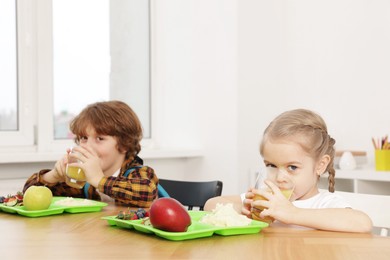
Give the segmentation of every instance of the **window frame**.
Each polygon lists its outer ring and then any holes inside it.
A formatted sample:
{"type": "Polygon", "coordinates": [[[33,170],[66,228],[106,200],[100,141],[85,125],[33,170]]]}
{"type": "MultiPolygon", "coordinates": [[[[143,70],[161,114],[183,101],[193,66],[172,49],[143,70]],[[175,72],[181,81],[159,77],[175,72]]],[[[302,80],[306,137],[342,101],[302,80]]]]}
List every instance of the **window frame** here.
{"type": "Polygon", "coordinates": [[[34,96],[35,78],[35,61],[34,50],[35,46],[34,41],[34,10],[33,12],[34,7],[33,3],[24,0],[16,1],[16,18],[18,22],[16,23],[17,37],[16,41],[17,45],[16,57],[17,71],[17,103],[18,129],[14,131],[2,131],[0,137],[0,142],[1,144],[0,151],[12,151],[18,148],[22,147],[26,149],[32,150],[31,146],[33,146],[35,142],[34,137],[34,98],[30,98],[34,96]]]}
{"type": "MultiPolygon", "coordinates": [[[[0,147],[1,157],[6,158],[10,158],[5,152],[13,151],[25,154],[30,154],[30,157],[39,158],[43,161],[42,157],[48,157],[48,162],[55,155],[63,153],[66,147],[74,146],[73,140],[54,140],[54,119],[53,112],[54,108],[53,91],[53,78],[52,5],[52,0],[15,0],[17,4],[17,25],[18,45],[17,49],[18,55],[18,102],[19,130],[10,132],[1,131],[0,138],[1,143],[0,147]]],[[[152,46],[151,35],[152,23],[151,10],[152,1],[148,0],[149,8],[149,69],[150,110],[149,114],[150,128],[150,138],[144,138],[141,143],[144,148],[153,147],[155,142],[154,115],[157,110],[153,104],[155,96],[155,91],[152,85],[152,65],[151,50],[152,46]]],[[[5,162],[3,158],[0,162],[5,162]]]]}
{"type": "MultiPolygon", "coordinates": [[[[38,151],[47,152],[56,152],[63,151],[65,147],[70,147],[74,145],[73,140],[55,140],[54,133],[53,110],[54,110],[53,95],[54,82],[53,77],[53,52],[52,37],[53,39],[52,26],[53,22],[52,15],[52,0],[41,0],[37,2],[37,6],[39,15],[37,17],[37,28],[41,28],[38,32],[37,53],[39,58],[37,66],[39,70],[37,74],[39,83],[38,92],[43,102],[39,101],[37,105],[38,119],[37,125],[38,123],[37,139],[38,137],[37,147],[38,151]]],[[[149,69],[149,87],[150,93],[149,98],[150,110],[149,114],[150,130],[150,138],[143,138],[140,144],[144,147],[152,147],[155,142],[154,137],[155,132],[153,128],[153,115],[155,111],[152,101],[154,96],[151,77],[152,73],[151,46],[151,1],[147,0],[149,7],[149,69]]]]}

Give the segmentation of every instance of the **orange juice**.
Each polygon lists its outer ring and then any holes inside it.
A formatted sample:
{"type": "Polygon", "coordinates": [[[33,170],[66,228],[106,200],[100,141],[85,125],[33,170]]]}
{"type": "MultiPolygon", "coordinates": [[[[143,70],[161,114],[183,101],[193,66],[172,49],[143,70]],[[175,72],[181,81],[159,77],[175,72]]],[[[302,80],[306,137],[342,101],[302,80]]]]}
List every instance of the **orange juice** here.
{"type": "Polygon", "coordinates": [[[66,171],[66,184],[69,186],[80,189],[85,185],[86,181],[85,173],[84,172],[81,168],[72,166],[67,166],[66,171]]]}
{"type": "MultiPolygon", "coordinates": [[[[274,218],[267,216],[263,218],[262,218],[259,216],[261,212],[266,208],[263,207],[259,207],[257,208],[253,208],[252,211],[252,219],[261,221],[269,223],[272,223],[274,220],[274,218]]],[[[285,199],[290,199],[291,196],[293,192],[293,189],[288,189],[290,190],[281,190],[282,194],[287,198],[285,199]]],[[[260,195],[258,195],[256,194],[253,199],[254,201],[257,200],[265,200],[267,199],[260,195]]],[[[270,190],[269,192],[271,192],[270,190]]]]}

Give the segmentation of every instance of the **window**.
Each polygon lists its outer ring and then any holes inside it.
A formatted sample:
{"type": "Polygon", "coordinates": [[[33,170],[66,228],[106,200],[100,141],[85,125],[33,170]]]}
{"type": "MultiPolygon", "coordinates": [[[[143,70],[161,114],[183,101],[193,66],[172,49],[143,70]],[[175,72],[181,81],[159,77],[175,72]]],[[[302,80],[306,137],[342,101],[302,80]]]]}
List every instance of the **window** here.
{"type": "Polygon", "coordinates": [[[71,119],[76,115],[87,105],[94,102],[104,100],[109,100],[110,70],[110,33],[109,0],[53,0],[53,68],[54,124],[53,128],[54,140],[73,138],[68,126],[71,119]]]}
{"type": "Polygon", "coordinates": [[[30,84],[33,80],[34,67],[32,65],[31,45],[32,45],[31,33],[31,4],[27,0],[25,5],[17,5],[17,1],[13,0],[4,0],[0,2],[0,32],[2,36],[0,42],[0,83],[1,87],[0,108],[0,150],[7,146],[6,150],[10,151],[16,146],[31,146],[34,144],[33,119],[32,107],[33,99],[32,101],[33,92],[30,84]]]}
{"type": "Polygon", "coordinates": [[[22,147],[26,150],[42,152],[63,151],[65,147],[72,144],[68,128],[68,122],[88,104],[99,101],[118,99],[127,102],[139,116],[144,129],[144,139],[151,139],[150,67],[149,0],[110,1],[106,0],[42,0],[38,1],[18,0],[0,1],[0,29],[4,39],[0,43],[7,61],[1,59],[0,64],[2,71],[7,71],[6,76],[1,76],[0,82],[7,81],[7,95],[1,95],[0,116],[0,146],[22,147]],[[5,65],[9,71],[4,70],[5,65]]]}
{"type": "Polygon", "coordinates": [[[4,88],[0,97],[0,131],[14,131],[18,130],[17,111],[17,57],[16,46],[17,42],[16,33],[16,7],[14,1],[0,1],[0,35],[2,35],[2,39],[0,43],[0,66],[1,75],[0,80],[0,85],[4,88]]]}

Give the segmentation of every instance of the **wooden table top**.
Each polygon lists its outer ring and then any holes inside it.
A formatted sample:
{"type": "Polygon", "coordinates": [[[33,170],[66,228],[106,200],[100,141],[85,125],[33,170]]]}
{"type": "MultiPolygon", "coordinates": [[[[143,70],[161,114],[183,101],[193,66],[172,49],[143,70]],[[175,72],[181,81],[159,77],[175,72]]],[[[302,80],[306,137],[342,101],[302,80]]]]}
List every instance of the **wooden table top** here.
{"type": "Polygon", "coordinates": [[[71,214],[67,213],[46,217],[30,218],[8,213],[0,212],[0,256],[1,260],[10,259],[169,259],[282,259],[355,259],[390,259],[390,238],[366,234],[331,232],[280,227],[267,227],[257,234],[230,236],[218,236],[182,241],[171,241],[152,235],[147,235],[138,231],[109,226],[106,220],[102,220],[101,217],[116,215],[122,208],[110,204],[100,212],[71,214]]]}

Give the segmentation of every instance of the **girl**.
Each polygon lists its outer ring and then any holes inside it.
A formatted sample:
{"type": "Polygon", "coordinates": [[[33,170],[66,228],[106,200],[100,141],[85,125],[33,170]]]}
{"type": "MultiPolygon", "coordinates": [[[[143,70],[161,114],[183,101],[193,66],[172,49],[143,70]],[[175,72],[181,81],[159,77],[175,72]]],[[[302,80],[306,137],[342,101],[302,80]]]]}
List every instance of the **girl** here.
{"type": "Polygon", "coordinates": [[[23,191],[33,185],[45,185],[51,189],[54,196],[65,196],[92,199],[106,201],[114,201],[119,204],[135,207],[149,207],[157,195],[158,179],[152,168],[143,165],[143,161],[137,156],[141,149],[140,142],[142,138],[142,128],[138,117],[128,105],[120,101],[96,102],[86,107],[70,124],[70,129],[75,136],[75,142],[78,146],[73,149],[74,153],[70,153],[70,148],[65,156],[56,162],[54,169],[45,169],[34,174],[26,181],[23,191]],[[70,158],[78,159],[80,163],[72,163],[73,166],[80,167],[85,173],[87,184],[81,189],[74,188],[66,185],[65,180],[66,165],[70,158]]]}
{"type": "Polygon", "coordinates": [[[263,190],[251,189],[246,193],[240,196],[230,196],[215,198],[208,201],[205,206],[205,210],[210,210],[218,203],[234,202],[236,209],[241,207],[241,213],[251,218],[251,209],[265,207],[259,216],[262,218],[271,217],[280,222],[291,225],[297,225],[317,229],[333,231],[360,232],[370,232],[372,228],[372,221],[365,213],[350,208],[350,205],[339,196],[334,194],[335,174],[333,163],[335,151],[334,146],[335,140],[329,136],[325,122],[319,115],[304,108],[285,112],[275,118],[265,130],[260,147],[260,153],[263,157],[265,166],[272,168],[274,172],[285,173],[293,180],[295,186],[291,199],[292,203],[284,197],[279,188],[286,180],[282,178],[277,178],[277,185],[269,181],[265,181],[272,193],[263,190]],[[327,172],[329,176],[329,192],[320,192],[317,186],[320,176],[327,172]],[[264,197],[268,200],[252,200],[256,194],[264,197]]]}

